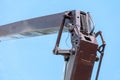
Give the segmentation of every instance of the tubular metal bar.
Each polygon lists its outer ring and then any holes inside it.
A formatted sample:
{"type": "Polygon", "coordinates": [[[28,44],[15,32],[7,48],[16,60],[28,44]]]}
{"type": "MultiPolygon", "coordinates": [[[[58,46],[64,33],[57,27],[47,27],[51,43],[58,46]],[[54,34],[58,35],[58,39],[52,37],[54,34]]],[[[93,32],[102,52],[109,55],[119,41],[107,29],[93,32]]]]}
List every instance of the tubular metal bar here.
{"type": "Polygon", "coordinates": [[[104,51],[106,44],[102,35],[102,32],[100,31],[96,33],[95,35],[97,38],[99,34],[100,37],[102,42],[102,45],[99,46],[98,51],[100,54],[100,61],[99,62],[97,71],[95,80],[98,80],[98,78],[100,71],[102,60],[104,55],[104,51]]]}
{"type": "Polygon", "coordinates": [[[62,23],[60,27],[57,39],[56,44],[55,48],[56,47],[58,47],[60,42],[61,37],[64,26],[65,21],[65,17],[63,17],[62,23]]]}
{"type": "Polygon", "coordinates": [[[28,37],[31,37],[43,35],[54,33],[55,33],[59,30],[59,26],[61,25],[64,13],[64,12],[60,13],[59,13],[51,15],[41,17],[30,19],[17,22],[5,25],[0,26],[0,40],[2,41],[12,39],[16,39],[28,37]]]}
{"type": "Polygon", "coordinates": [[[102,61],[104,54],[105,53],[101,53],[100,58],[100,59],[98,67],[96,76],[95,80],[98,80],[99,75],[100,71],[100,69],[102,61]]]}

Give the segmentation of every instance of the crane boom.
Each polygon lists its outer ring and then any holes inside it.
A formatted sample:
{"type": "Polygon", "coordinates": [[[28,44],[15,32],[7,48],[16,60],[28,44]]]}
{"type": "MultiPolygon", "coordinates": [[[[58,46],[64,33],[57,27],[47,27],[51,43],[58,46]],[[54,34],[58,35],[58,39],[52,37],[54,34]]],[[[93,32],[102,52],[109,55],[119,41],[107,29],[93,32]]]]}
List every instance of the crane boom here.
{"type": "Polygon", "coordinates": [[[9,24],[1,26],[0,27],[0,41],[2,41],[12,39],[17,39],[21,38],[38,36],[48,34],[55,33],[58,31],[59,31],[57,39],[54,50],[53,49],[54,54],[59,55],[63,55],[64,57],[64,59],[67,63],[64,78],[64,80],[90,80],[92,74],[95,61],[99,61],[98,67],[95,80],[98,80],[98,76],[99,74],[103,56],[104,54],[105,42],[102,35],[101,31],[100,31],[96,33],[94,31],[94,24],[89,13],[86,13],[82,11],[71,10],[73,11],[68,11],[51,15],[35,18],[27,20],[25,20],[9,24]],[[59,46],[61,38],[63,31],[68,31],[71,35],[71,40],[72,48],[68,50],[62,49],[59,48],[59,46]],[[96,39],[99,35],[100,36],[102,43],[101,45],[98,44],[96,39]],[[96,55],[98,54],[97,52],[101,53],[100,54],[100,56],[96,55]]]}
{"type": "Polygon", "coordinates": [[[16,22],[0,26],[0,41],[8,40],[13,39],[18,39],[22,38],[31,37],[43,35],[54,33],[56,33],[59,29],[60,24],[61,24],[64,13],[64,12],[60,13],[59,13],[51,15],[40,17],[35,18],[21,21],[16,22]]]}

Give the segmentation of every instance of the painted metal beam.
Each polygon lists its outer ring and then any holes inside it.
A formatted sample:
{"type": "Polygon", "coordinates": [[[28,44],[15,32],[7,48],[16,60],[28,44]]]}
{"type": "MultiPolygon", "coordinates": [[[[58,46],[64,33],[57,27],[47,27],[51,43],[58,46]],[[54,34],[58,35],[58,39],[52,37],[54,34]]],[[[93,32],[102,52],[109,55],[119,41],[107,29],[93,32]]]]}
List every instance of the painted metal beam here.
{"type": "Polygon", "coordinates": [[[62,22],[63,17],[65,12],[61,12],[63,13],[59,13],[51,15],[41,17],[25,20],[21,21],[8,24],[0,26],[0,39],[1,41],[13,39],[25,38],[26,37],[31,37],[43,35],[54,33],[56,33],[59,29],[60,26],[62,22]]]}

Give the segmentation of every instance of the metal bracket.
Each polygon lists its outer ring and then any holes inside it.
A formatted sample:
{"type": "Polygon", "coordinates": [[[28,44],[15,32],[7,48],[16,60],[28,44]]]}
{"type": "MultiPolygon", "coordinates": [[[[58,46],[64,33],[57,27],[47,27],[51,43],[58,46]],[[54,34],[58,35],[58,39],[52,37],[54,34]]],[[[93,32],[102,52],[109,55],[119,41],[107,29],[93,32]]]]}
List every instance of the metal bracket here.
{"type": "Polygon", "coordinates": [[[65,56],[65,57],[70,55],[70,50],[64,50],[59,48],[60,41],[62,34],[65,23],[66,19],[71,19],[72,18],[71,13],[72,12],[66,12],[63,17],[62,23],[60,27],[60,28],[57,39],[55,47],[53,51],[53,53],[57,55],[61,55],[65,56]]]}

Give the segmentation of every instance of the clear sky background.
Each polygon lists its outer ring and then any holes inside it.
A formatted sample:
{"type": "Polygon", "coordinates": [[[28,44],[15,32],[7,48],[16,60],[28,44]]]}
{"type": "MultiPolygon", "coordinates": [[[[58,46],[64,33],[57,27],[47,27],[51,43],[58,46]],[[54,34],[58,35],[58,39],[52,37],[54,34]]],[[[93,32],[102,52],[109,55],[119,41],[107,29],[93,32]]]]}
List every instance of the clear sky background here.
{"type": "MultiPolygon", "coordinates": [[[[100,74],[99,76],[99,80],[120,80],[120,51],[119,53],[120,47],[120,26],[120,5],[120,1],[118,0],[0,0],[0,25],[2,25],[22,20],[28,19],[45,15],[57,13],[62,12],[69,10],[81,10],[87,12],[88,10],[91,14],[95,23],[96,23],[96,27],[95,31],[102,30],[105,40],[107,44],[105,51],[105,55],[103,61],[100,74]]],[[[64,62],[63,57],[53,55],[52,51],[54,47],[57,36],[57,34],[52,34],[54,35],[50,35],[35,37],[16,40],[12,40],[3,42],[0,43],[0,80],[63,80],[63,74],[64,62]]],[[[62,44],[63,44],[67,45],[65,41],[68,34],[66,32],[63,36],[62,44]]],[[[92,80],[94,80],[94,76],[93,75],[92,80]]],[[[95,75],[95,72],[92,74],[95,75]]]]}

